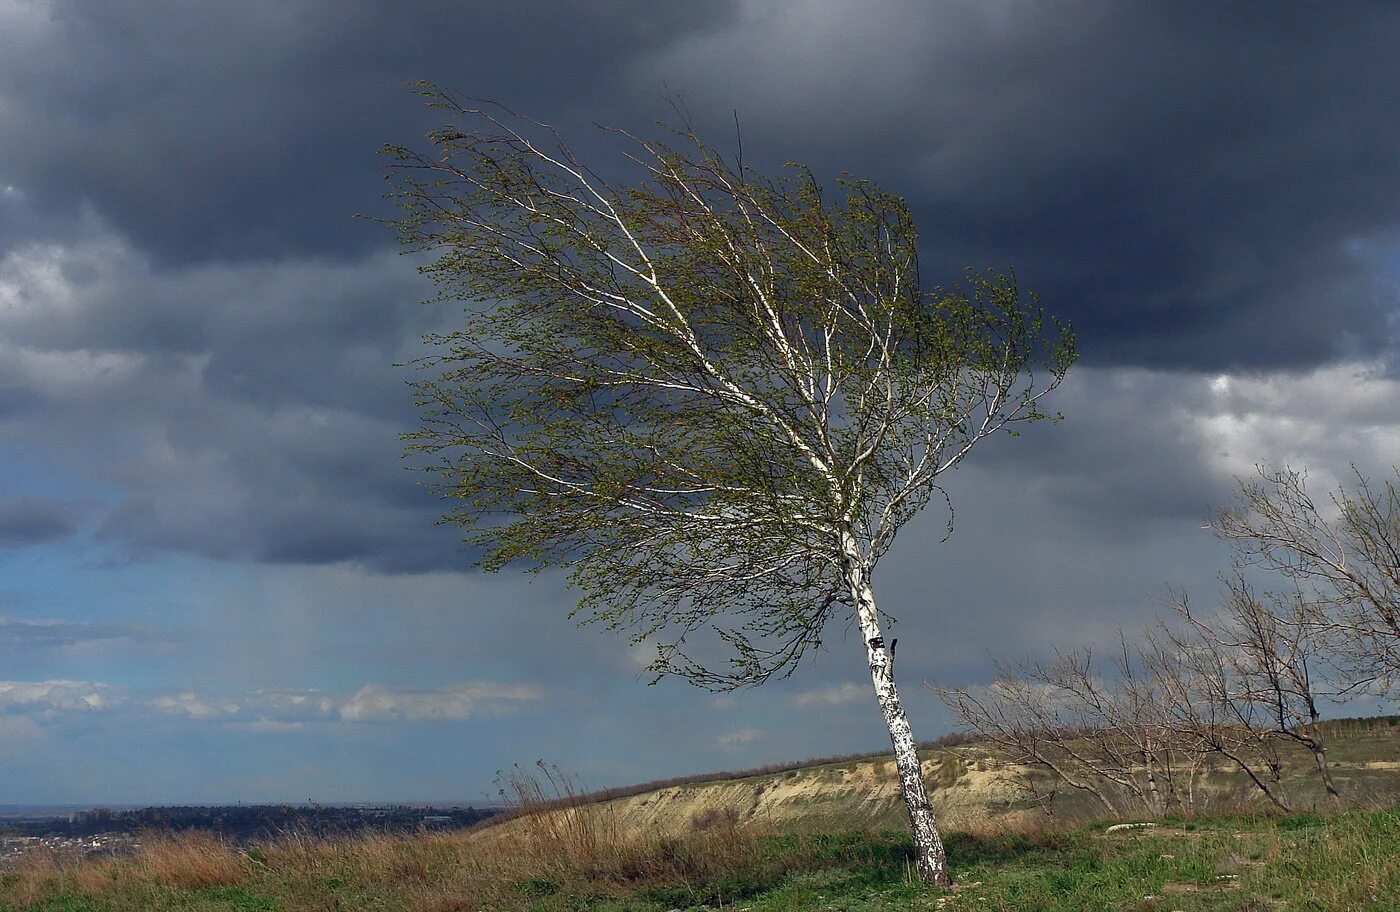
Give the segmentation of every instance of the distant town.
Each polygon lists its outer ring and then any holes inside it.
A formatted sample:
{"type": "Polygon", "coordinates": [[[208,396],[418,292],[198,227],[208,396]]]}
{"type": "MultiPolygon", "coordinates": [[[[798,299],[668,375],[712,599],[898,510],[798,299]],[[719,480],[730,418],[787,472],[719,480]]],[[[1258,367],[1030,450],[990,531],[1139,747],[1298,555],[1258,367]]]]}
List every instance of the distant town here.
{"type": "Polygon", "coordinates": [[[368,831],[401,833],[468,828],[499,812],[497,808],[466,806],[398,805],[239,805],[91,808],[0,806],[0,867],[8,866],[25,853],[39,849],[65,858],[130,854],[140,850],[142,838],[155,834],[196,830],[211,831],[237,845],[289,833],[319,837],[368,831]]]}

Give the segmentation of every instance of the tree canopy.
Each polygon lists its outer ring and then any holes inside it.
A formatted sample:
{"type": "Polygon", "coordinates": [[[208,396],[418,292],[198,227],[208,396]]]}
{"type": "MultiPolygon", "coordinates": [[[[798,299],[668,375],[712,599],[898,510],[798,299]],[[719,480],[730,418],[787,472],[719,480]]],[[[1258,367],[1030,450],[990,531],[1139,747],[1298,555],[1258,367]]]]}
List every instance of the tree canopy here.
{"type": "Polygon", "coordinates": [[[1073,335],[1051,320],[1010,274],[969,272],[961,288],[928,288],[920,275],[917,234],[906,202],[865,180],[842,178],[835,199],[800,165],[768,178],[706,145],[686,123],[659,141],[608,130],[624,143],[635,180],[619,186],[584,165],[551,129],[493,105],[479,105],[427,87],[450,121],[429,136],[431,152],[390,146],[402,241],[435,258],[425,267],[444,299],[471,302],[460,328],[428,339],[433,351],[417,363],[430,376],[415,383],[423,422],[408,438],[412,453],[429,456],[441,493],[452,501],[446,521],[463,526],[491,569],[514,562],[566,568],[579,594],[578,617],[622,629],[658,647],[653,673],[683,675],[705,686],[729,689],[791,672],[840,606],[850,610],[849,565],[872,570],[902,525],[942,491],[938,480],[982,438],[1049,415],[1040,405],[1074,360],[1073,335]],[[723,666],[698,659],[686,645],[703,630],[715,633],[732,648],[723,666]]]}

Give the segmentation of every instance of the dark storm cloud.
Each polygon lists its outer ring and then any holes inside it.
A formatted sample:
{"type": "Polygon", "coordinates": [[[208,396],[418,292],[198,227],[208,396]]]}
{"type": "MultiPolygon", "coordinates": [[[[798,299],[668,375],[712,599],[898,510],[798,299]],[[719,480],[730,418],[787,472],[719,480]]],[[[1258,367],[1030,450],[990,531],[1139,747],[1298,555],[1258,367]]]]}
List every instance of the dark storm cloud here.
{"type": "MultiPolygon", "coordinates": [[[[945,281],[964,265],[1014,267],[1053,309],[1077,322],[1087,363],[1195,368],[1296,367],[1386,344],[1381,270],[1392,269],[1400,200],[1400,122],[1388,110],[1399,75],[1394,8],[1357,3],[1325,12],[1303,5],[939,3],[836,4],[416,3],[83,4],[58,1],[0,8],[0,308],[0,432],[26,451],[51,447],[75,473],[115,487],[116,507],[97,524],[103,538],[137,548],[268,563],[358,563],[382,571],[466,566],[469,561],[450,531],[431,527],[441,507],[400,465],[397,435],[415,422],[399,363],[419,354],[418,336],[453,320],[452,309],[426,309],[410,262],[386,253],[387,233],[348,216],[380,204],[373,150],[386,140],[409,141],[433,121],[402,84],[425,77],[558,121],[587,146],[591,118],[646,129],[664,88],[678,92],[718,142],[726,143],[738,108],[750,161],[769,167],[791,156],[877,178],[911,199],[925,236],[927,278],[945,281]]],[[[977,455],[1005,477],[1034,473],[1046,502],[1111,536],[1146,520],[1195,523],[1227,490],[1178,421],[1181,390],[1155,374],[1141,388],[1066,390],[1067,425],[1029,447],[977,455]]]]}
{"type": "Polygon", "coordinates": [[[0,264],[0,291],[12,303],[2,320],[0,388],[21,391],[24,408],[0,417],[0,437],[27,451],[39,450],[118,492],[115,506],[98,522],[99,537],[140,550],[176,550],[229,560],[303,564],[354,561],[391,572],[464,563],[455,539],[432,526],[438,505],[401,462],[398,435],[413,422],[407,370],[393,366],[418,354],[418,336],[447,314],[417,303],[424,291],[408,263],[391,254],[345,265],[294,260],[261,266],[152,269],[144,258],[116,240],[108,239],[70,248],[25,251],[0,264]]]}
{"type": "Polygon", "coordinates": [[[974,455],[973,461],[1005,478],[1021,478],[1042,497],[1059,522],[1079,523],[1084,537],[1096,544],[1125,536],[1142,538],[1148,525],[1180,523],[1197,528],[1232,497],[1229,475],[1209,470],[1212,442],[1201,433],[1200,421],[1222,409],[1205,391],[1206,381],[1186,375],[1166,375],[1146,370],[1082,370],[1071,375],[1057,394],[1056,405],[1065,419],[1054,425],[1041,425],[1022,443],[993,441],[974,455]]]}
{"type": "Polygon", "coordinates": [[[0,498],[0,548],[22,547],[56,541],[70,536],[76,529],[77,523],[72,506],[58,501],[31,497],[19,497],[11,499],[0,498]]]}
{"type": "Polygon", "coordinates": [[[1199,367],[1297,365],[1337,356],[1350,344],[1368,350],[1384,342],[1382,315],[1396,304],[1392,283],[1376,284],[1373,263],[1353,254],[1355,243],[1393,230],[1400,217],[1400,119],[1392,116],[1400,77],[1400,8],[1390,4],[1205,4],[1005,4],[889,4],[877,16],[800,5],[760,9],[738,23],[655,58],[649,71],[696,86],[693,107],[734,106],[748,113],[748,147],[821,158],[823,164],[877,177],[911,197],[926,239],[928,275],[945,277],[964,265],[1014,267],[1057,310],[1078,322],[1090,361],[1199,367]]]}
{"type": "Polygon", "coordinates": [[[349,216],[386,211],[375,148],[413,140],[438,121],[403,84],[427,78],[557,123],[592,162],[592,119],[645,131],[676,92],[709,138],[728,147],[738,109],[747,162],[771,170],[790,158],[874,178],[910,199],[923,232],[925,279],[947,283],[965,265],[1011,268],[1079,327],[1085,359],[1053,401],[1067,422],[984,444],[946,483],[958,520],[949,541],[936,504],[911,523],[879,568],[880,604],[896,617],[910,712],[922,737],[950,724],[919,680],[985,681],[988,650],[1011,656],[1102,641],[1148,620],[1169,583],[1208,604],[1226,556],[1201,523],[1256,459],[1310,466],[1323,491],[1352,463],[1383,473],[1400,447],[1400,379],[1373,357],[1391,341],[1400,226],[1400,120],[1394,117],[1399,6],[1374,4],[791,0],[512,2],[0,0],[0,556],[6,575],[0,646],[12,708],[0,747],[0,781],[20,800],[428,799],[474,792],[519,757],[555,757],[602,786],[728,765],[874,748],[886,737],[870,701],[859,634],[837,619],[824,652],[794,681],[715,703],[678,683],[642,688],[647,650],[565,619],[574,598],[561,575],[473,574],[453,530],[433,526],[442,506],[401,463],[398,435],[416,422],[400,364],[423,352],[419,336],[457,322],[456,307],[420,305],[428,290],[383,228],[349,216]],[[353,694],[357,718],[454,710],[470,722],[421,728],[406,739],[331,720],[353,694]],[[544,694],[519,718],[475,712],[463,680],[544,694]]]}
{"type": "Polygon", "coordinates": [[[424,78],[482,93],[504,92],[550,114],[566,113],[579,97],[590,115],[636,49],[665,42],[724,12],[722,4],[578,2],[552,4],[415,2],[390,4],[368,0],[163,4],[126,0],[94,4],[56,0],[27,4],[8,14],[10,36],[0,40],[0,187],[7,181],[56,206],[89,201],[101,215],[164,260],[358,252],[383,241],[382,231],[350,221],[352,213],[372,207],[380,189],[372,153],[386,141],[410,139],[430,123],[405,86],[424,78]]]}
{"type": "Polygon", "coordinates": [[[431,121],[402,86],[416,77],[495,97],[577,128],[594,117],[645,128],[663,87],[686,95],[697,114],[721,124],[737,107],[756,156],[817,158],[822,166],[878,176],[915,202],[926,237],[930,276],[947,280],[965,265],[1014,267],[1060,311],[1078,320],[1090,360],[1192,366],[1301,364],[1380,344],[1379,313],[1394,304],[1353,246],[1396,226],[1400,198],[1400,119],[1391,115],[1400,71],[1400,10],[1389,4],[1165,4],[891,3],[868,6],[608,3],[520,4],[251,3],[165,6],[60,2],[27,6],[0,63],[0,179],[53,206],[84,202],[162,261],[360,252],[384,241],[381,232],[348,216],[375,207],[379,188],[370,152],[386,140],[409,140],[431,121]],[[1313,321],[1320,305],[1330,313],[1322,332],[1313,321]]]}
{"type": "MultiPolygon", "coordinates": [[[[419,354],[418,336],[452,314],[418,304],[425,291],[407,262],[392,254],[347,264],[293,260],[261,265],[152,268],[143,256],[113,238],[61,247],[39,246],[0,260],[0,327],[0,456],[15,452],[64,469],[69,478],[115,491],[115,506],[95,520],[99,538],[141,553],[175,551],[239,562],[310,564],[353,562],[389,572],[470,565],[454,535],[433,525],[440,506],[401,461],[398,436],[415,421],[406,382],[413,372],[393,366],[419,354]]],[[[38,509],[44,502],[0,502],[0,546],[56,535],[65,513],[38,509]]]]}
{"type": "Polygon", "coordinates": [[[53,205],[84,202],[162,260],[364,251],[384,238],[349,215],[375,206],[378,186],[370,152],[383,141],[411,139],[429,120],[402,85],[419,77],[508,100],[528,111],[577,125],[595,116],[643,127],[663,86],[685,93],[702,116],[739,108],[755,145],[775,161],[801,154],[830,166],[879,176],[914,200],[924,226],[931,276],[947,279],[964,265],[1014,267],[1059,310],[1079,321],[1090,360],[1194,366],[1299,364],[1337,355],[1339,345],[1375,346],[1386,297],[1353,245],[1395,226],[1400,197],[1400,120],[1390,115],[1399,72],[1400,11],[1390,5],[1245,4],[889,4],[857,10],[836,5],[750,6],[746,15],[719,4],[236,4],[159,8],[143,3],[33,5],[0,66],[7,117],[0,131],[0,178],[53,205]],[[1320,301],[1332,314],[1326,332],[1312,325],[1320,301]]]}

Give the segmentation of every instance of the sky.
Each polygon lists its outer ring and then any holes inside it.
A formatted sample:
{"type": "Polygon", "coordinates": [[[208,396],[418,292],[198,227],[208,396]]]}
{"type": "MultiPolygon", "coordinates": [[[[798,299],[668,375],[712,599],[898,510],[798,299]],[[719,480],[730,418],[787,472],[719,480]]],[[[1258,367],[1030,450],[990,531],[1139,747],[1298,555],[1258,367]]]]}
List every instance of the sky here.
{"type": "Polygon", "coordinates": [[[840,632],[792,679],[721,697],[673,681],[647,687],[644,650],[566,619],[573,597],[556,574],[481,573],[400,451],[416,419],[401,363],[422,352],[422,334],[453,325],[461,309],[422,303],[431,291],[384,227],[354,215],[388,215],[380,145],[417,142],[439,119],[407,86],[419,78],[504,103],[558,126],[584,154],[606,154],[592,123],[650,131],[677,97],[718,145],[741,123],[746,163],[769,171],[802,160],[827,181],[849,171],[906,196],[919,223],[925,277],[948,284],[966,267],[1008,269],[1078,330],[1082,359],[1051,403],[1066,420],[982,445],[948,480],[956,527],[935,509],[906,528],[875,576],[881,605],[898,619],[901,676],[916,736],[935,737],[953,724],[923,684],[987,681],[991,655],[1042,655],[1149,621],[1171,586],[1209,604],[1228,556],[1204,525],[1256,462],[1305,466],[1318,488],[1400,462],[1400,118],[1395,118],[1400,12],[1394,4],[1239,3],[795,0],[791,2],[200,2],[0,0],[0,803],[492,800],[495,770],[544,758],[597,787],[886,745],[857,636],[840,632]]]}

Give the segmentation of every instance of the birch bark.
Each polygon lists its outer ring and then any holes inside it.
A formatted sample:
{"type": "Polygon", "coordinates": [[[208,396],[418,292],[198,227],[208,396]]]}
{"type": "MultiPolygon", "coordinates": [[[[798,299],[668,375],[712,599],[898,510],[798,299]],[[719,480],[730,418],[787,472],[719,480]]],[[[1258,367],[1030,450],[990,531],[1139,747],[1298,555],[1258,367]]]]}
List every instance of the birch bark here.
{"type": "Polygon", "coordinates": [[[923,777],[916,744],[893,676],[893,653],[883,639],[869,574],[851,536],[842,536],[847,565],[845,571],[867,655],[874,691],[889,733],[900,782],[901,793],[910,819],[918,875],[923,882],[946,886],[952,883],[945,851],[923,777]]]}

